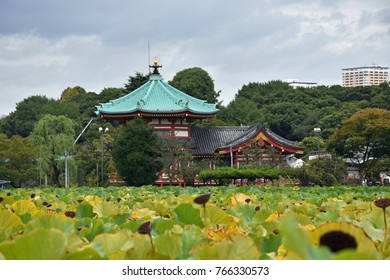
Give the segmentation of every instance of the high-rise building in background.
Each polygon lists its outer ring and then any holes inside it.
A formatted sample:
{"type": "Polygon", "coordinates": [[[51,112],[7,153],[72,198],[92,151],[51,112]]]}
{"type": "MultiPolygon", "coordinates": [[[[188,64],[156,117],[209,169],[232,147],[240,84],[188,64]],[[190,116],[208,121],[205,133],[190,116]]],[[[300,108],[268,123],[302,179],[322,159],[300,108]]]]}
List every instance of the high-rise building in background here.
{"type": "Polygon", "coordinates": [[[374,85],[378,85],[384,82],[389,82],[389,67],[383,67],[379,65],[373,65],[372,66],[354,67],[341,69],[343,70],[342,79],[342,83],[344,87],[367,86],[374,85]]]}

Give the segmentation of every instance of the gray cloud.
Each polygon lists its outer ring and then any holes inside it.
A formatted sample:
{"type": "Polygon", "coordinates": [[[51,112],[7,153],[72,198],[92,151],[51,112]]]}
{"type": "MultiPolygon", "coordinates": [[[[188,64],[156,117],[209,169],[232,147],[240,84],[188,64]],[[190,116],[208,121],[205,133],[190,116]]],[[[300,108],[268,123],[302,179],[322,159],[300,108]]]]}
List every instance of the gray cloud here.
{"type": "Polygon", "coordinates": [[[361,1],[255,1],[183,1],[179,0],[165,1],[150,0],[144,1],[114,0],[110,1],[2,0],[0,6],[0,116],[14,110],[16,103],[33,94],[43,94],[58,99],[65,87],[80,85],[88,91],[100,92],[104,87],[121,87],[128,77],[138,71],[146,73],[148,61],[147,52],[148,40],[151,45],[151,56],[158,55],[163,63],[163,76],[168,81],[179,71],[189,67],[199,66],[209,72],[215,82],[216,90],[222,90],[221,98],[226,105],[242,85],[252,81],[264,82],[269,80],[293,78],[325,84],[341,83],[341,68],[375,63],[390,66],[390,3],[385,0],[361,1]]]}

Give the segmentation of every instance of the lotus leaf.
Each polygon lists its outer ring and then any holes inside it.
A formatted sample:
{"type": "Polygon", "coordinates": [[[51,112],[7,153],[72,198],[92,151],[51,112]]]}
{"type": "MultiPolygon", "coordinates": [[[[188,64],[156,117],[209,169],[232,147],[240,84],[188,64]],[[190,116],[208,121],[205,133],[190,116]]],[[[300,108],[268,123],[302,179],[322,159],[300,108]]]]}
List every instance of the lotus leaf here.
{"type": "Polygon", "coordinates": [[[235,226],[236,226],[236,222],[235,222],[234,218],[218,207],[214,206],[210,206],[208,207],[207,208],[207,216],[206,218],[208,222],[209,223],[213,225],[235,226]]]}
{"type": "Polygon", "coordinates": [[[158,218],[157,214],[156,216],[156,211],[148,209],[149,208],[144,208],[142,209],[135,209],[132,211],[131,218],[134,219],[141,219],[146,220],[158,218]]]}
{"type": "Polygon", "coordinates": [[[56,228],[67,234],[74,231],[74,222],[68,219],[58,215],[47,215],[31,220],[26,226],[26,232],[32,231],[38,228],[46,228],[44,229],[56,228]]]}
{"type": "Polygon", "coordinates": [[[153,255],[153,251],[148,235],[135,234],[131,234],[129,238],[131,238],[136,246],[135,246],[131,248],[126,251],[125,259],[138,260],[150,260],[154,258],[153,255]]]}
{"type": "Polygon", "coordinates": [[[4,242],[0,244],[0,251],[6,259],[21,260],[58,260],[64,258],[66,251],[67,239],[64,233],[57,229],[47,229],[39,228],[13,240],[4,242]]]}
{"type": "Polygon", "coordinates": [[[283,245],[286,251],[284,258],[289,259],[313,260],[317,259],[329,259],[331,254],[327,249],[317,248],[311,243],[308,235],[306,230],[299,226],[295,218],[296,217],[288,216],[281,219],[279,227],[282,235],[283,245]]]}
{"type": "Polygon", "coordinates": [[[246,196],[248,195],[241,193],[239,193],[234,195],[230,198],[231,204],[232,205],[236,205],[238,203],[244,203],[242,202],[246,203],[246,202],[249,198],[249,202],[251,201],[249,196],[246,196]]]}
{"type": "Polygon", "coordinates": [[[103,249],[100,244],[92,243],[94,244],[89,244],[82,247],[66,255],[67,256],[63,259],[70,260],[99,260],[108,259],[104,257],[103,249]]]}
{"type": "Polygon", "coordinates": [[[196,225],[200,227],[203,227],[203,223],[200,217],[200,210],[196,208],[194,208],[192,204],[182,204],[173,209],[176,214],[179,221],[185,224],[192,224],[196,225]]]}
{"type": "Polygon", "coordinates": [[[32,215],[36,213],[38,210],[35,204],[32,202],[28,200],[21,200],[14,202],[11,206],[13,212],[19,216],[24,216],[22,215],[28,214],[32,215]]]}
{"type": "Polygon", "coordinates": [[[155,247],[158,254],[164,255],[169,257],[169,259],[175,259],[182,254],[182,240],[179,234],[176,234],[170,231],[166,231],[165,233],[157,237],[154,241],[155,247]]]}
{"type": "Polygon", "coordinates": [[[201,244],[195,247],[192,253],[194,259],[209,260],[254,260],[260,258],[260,253],[256,245],[250,237],[240,234],[232,234],[229,240],[224,240],[218,241],[208,244],[201,244]]]}
{"type": "Polygon", "coordinates": [[[126,251],[134,246],[134,240],[130,239],[126,231],[122,230],[115,233],[104,233],[97,236],[96,237],[93,242],[98,243],[102,246],[105,256],[111,259],[112,259],[112,255],[118,252],[119,251],[126,251]]]}
{"type": "Polygon", "coordinates": [[[15,227],[23,224],[22,220],[15,214],[9,211],[5,210],[0,210],[0,231],[1,231],[5,230],[7,232],[11,232],[13,229],[15,227]]]}
{"type": "Polygon", "coordinates": [[[311,232],[310,232],[309,236],[311,241],[315,246],[319,246],[320,242],[320,238],[325,234],[331,232],[342,232],[351,236],[352,236],[357,244],[356,252],[361,254],[365,254],[371,257],[377,255],[378,251],[376,246],[369,236],[365,233],[363,229],[350,223],[346,222],[329,222],[321,225],[311,232]]]}

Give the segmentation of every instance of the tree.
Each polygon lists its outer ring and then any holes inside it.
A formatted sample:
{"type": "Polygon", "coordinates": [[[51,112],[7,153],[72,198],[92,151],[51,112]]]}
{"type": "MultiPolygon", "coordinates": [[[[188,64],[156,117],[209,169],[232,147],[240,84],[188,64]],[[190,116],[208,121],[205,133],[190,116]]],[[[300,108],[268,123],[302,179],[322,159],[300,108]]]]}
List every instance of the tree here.
{"type": "MultiPolygon", "coordinates": [[[[124,94],[123,89],[119,88],[114,88],[110,87],[112,88],[104,88],[100,93],[98,96],[98,99],[100,103],[105,103],[111,101],[109,100],[114,100],[123,96],[124,94]]],[[[96,103],[95,105],[97,105],[96,103]]]]}
{"type": "Polygon", "coordinates": [[[38,146],[40,163],[44,171],[50,175],[54,186],[61,186],[60,180],[60,176],[62,172],[62,165],[61,157],[68,156],[72,150],[75,136],[75,122],[64,116],[59,116],[45,115],[35,124],[32,134],[32,143],[38,146]]]}
{"type": "Polygon", "coordinates": [[[144,84],[149,81],[149,76],[147,75],[145,75],[139,72],[137,72],[136,71],[135,76],[129,76],[128,81],[124,86],[123,88],[123,92],[126,94],[131,92],[137,89],[144,84]]]}
{"type": "Polygon", "coordinates": [[[76,152],[75,157],[78,165],[82,173],[83,184],[91,186],[100,185],[101,179],[101,164],[102,146],[101,137],[103,137],[103,142],[104,146],[103,149],[104,157],[103,180],[106,181],[108,177],[107,175],[116,172],[116,168],[112,158],[112,152],[114,140],[117,134],[117,129],[109,123],[92,122],[91,124],[75,145],[76,152]],[[110,129],[102,135],[99,132],[99,127],[110,129]]]}
{"type": "Polygon", "coordinates": [[[349,160],[359,168],[361,180],[363,179],[376,164],[378,160],[389,158],[390,154],[390,110],[371,108],[359,111],[346,120],[342,122],[342,127],[338,128],[329,139],[329,148],[334,150],[339,155],[349,160]]]}
{"type": "Polygon", "coordinates": [[[229,103],[226,108],[218,112],[218,117],[223,121],[230,124],[237,125],[248,125],[256,123],[261,120],[261,114],[259,110],[254,102],[248,99],[244,98],[237,98],[229,103]]]}
{"type": "Polygon", "coordinates": [[[205,100],[210,103],[217,103],[220,92],[216,92],[214,88],[214,83],[212,79],[208,73],[204,70],[198,67],[186,69],[177,73],[169,83],[172,86],[198,99],[205,100]]]}
{"type": "Polygon", "coordinates": [[[161,139],[156,135],[151,127],[138,118],[134,120],[130,121],[120,134],[114,143],[113,150],[113,158],[119,173],[125,180],[128,185],[140,186],[154,183],[157,177],[158,172],[162,169],[162,146],[161,139]]]}
{"type": "Polygon", "coordinates": [[[10,181],[12,186],[17,187],[22,187],[23,184],[28,183],[33,183],[33,179],[36,178],[37,170],[36,159],[37,155],[37,151],[29,142],[28,138],[23,138],[18,135],[15,135],[11,138],[7,138],[7,136],[3,134],[0,134],[0,179],[10,181]]]}
{"type": "Polygon", "coordinates": [[[84,95],[88,94],[87,93],[84,88],[83,88],[79,86],[76,86],[72,88],[70,87],[66,88],[62,93],[60,99],[60,101],[66,101],[71,102],[77,100],[79,96],[84,95]]]}
{"type": "MultiPolygon", "coordinates": [[[[73,109],[74,112],[78,112],[83,116],[81,117],[87,118],[93,116],[94,111],[95,107],[98,103],[98,95],[93,92],[88,92],[83,88],[79,86],[72,87],[74,88],[69,87],[63,91],[60,100],[60,104],[63,105],[68,104],[72,104],[77,107],[73,109]]],[[[58,115],[50,112],[47,113],[54,115],[58,115]]]]}
{"type": "Polygon", "coordinates": [[[343,180],[346,174],[346,166],[343,160],[334,157],[332,158],[325,157],[323,158],[318,158],[311,160],[306,164],[299,168],[290,170],[291,175],[296,178],[300,180],[302,186],[318,185],[321,186],[330,186],[340,184],[343,180]]]}
{"type": "Polygon", "coordinates": [[[45,106],[49,101],[48,97],[38,95],[34,96],[31,96],[16,104],[16,111],[11,112],[5,119],[4,117],[2,131],[9,137],[15,135],[19,135],[23,137],[29,136],[36,121],[40,117],[45,106]]]}

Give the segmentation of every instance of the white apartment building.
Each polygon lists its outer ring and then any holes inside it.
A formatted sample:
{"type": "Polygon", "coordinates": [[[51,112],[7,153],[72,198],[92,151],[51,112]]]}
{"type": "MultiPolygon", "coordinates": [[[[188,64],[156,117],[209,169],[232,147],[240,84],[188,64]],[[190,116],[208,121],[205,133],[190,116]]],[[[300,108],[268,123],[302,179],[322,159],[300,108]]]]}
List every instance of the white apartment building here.
{"type": "Polygon", "coordinates": [[[342,79],[342,84],[344,87],[367,86],[374,85],[378,85],[384,82],[389,82],[389,67],[383,67],[379,65],[372,65],[372,66],[354,67],[341,69],[343,70],[342,79]]]}

